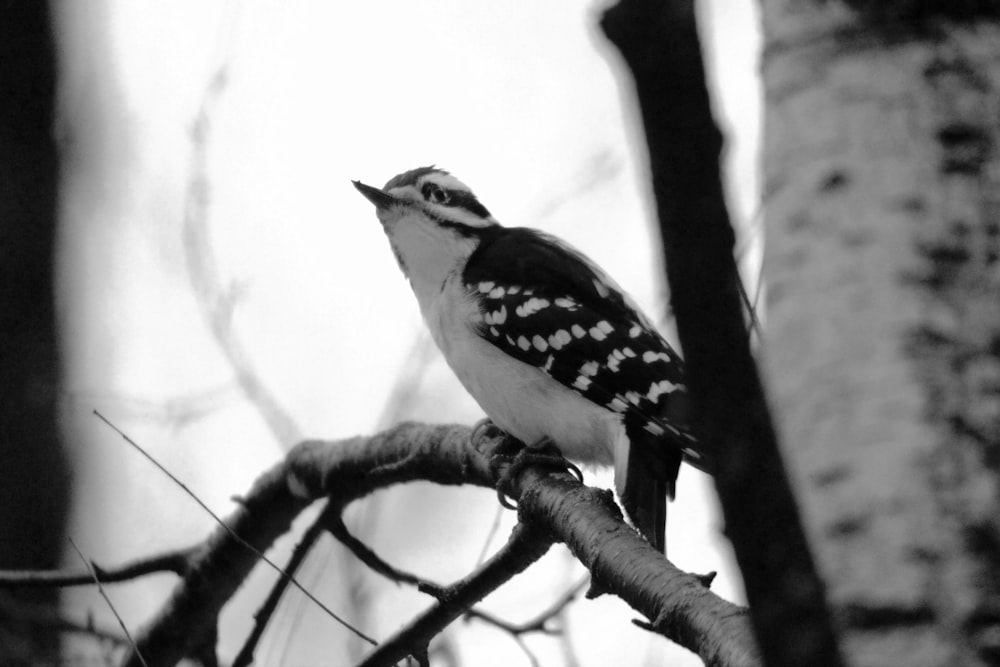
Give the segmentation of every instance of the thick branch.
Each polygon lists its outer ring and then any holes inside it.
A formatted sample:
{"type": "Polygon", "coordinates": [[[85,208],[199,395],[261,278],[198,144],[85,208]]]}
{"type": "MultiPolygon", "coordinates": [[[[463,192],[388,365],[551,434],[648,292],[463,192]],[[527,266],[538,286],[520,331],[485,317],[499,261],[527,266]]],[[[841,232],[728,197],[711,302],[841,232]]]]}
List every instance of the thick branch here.
{"type": "MultiPolygon", "coordinates": [[[[591,572],[603,590],[618,595],[654,622],[656,630],[701,655],[710,666],[754,665],[744,609],[720,599],[705,588],[696,577],[677,570],[624,523],[608,492],[582,487],[571,476],[528,467],[511,490],[523,523],[538,526],[557,540],[565,541],[591,572]]],[[[405,423],[369,438],[354,438],[338,442],[307,441],[294,448],[284,461],[258,479],[240,507],[226,521],[228,527],[259,551],[267,550],[278,536],[290,529],[292,521],[312,500],[327,497],[333,505],[342,505],[386,486],[421,479],[447,485],[471,484],[491,488],[495,485],[489,457],[500,441],[492,441],[479,451],[470,443],[468,427],[405,423]]],[[[151,665],[171,665],[203,646],[208,632],[213,632],[218,613],[256,564],[257,556],[220,527],[196,551],[189,570],[157,617],[137,635],[137,645],[151,665]]]]}
{"type": "Polygon", "coordinates": [[[699,577],[679,570],[624,522],[610,492],[582,486],[571,480],[542,474],[538,469],[528,469],[522,477],[522,491],[518,498],[518,510],[521,517],[539,522],[560,541],[564,542],[591,573],[592,588],[615,594],[652,621],[652,629],[699,655],[708,667],[729,667],[759,665],[745,610],[718,597],[703,585],[699,577]]]}
{"type": "Polygon", "coordinates": [[[700,434],[715,462],[716,483],[726,523],[744,579],[757,637],[768,666],[842,665],[826,605],[823,584],[817,575],[782,461],[744,324],[733,252],[734,236],[726,210],[719,166],[722,137],[712,118],[694,15],[693,0],[622,0],[603,16],[602,29],[622,54],[632,72],[648,142],[652,180],[660,222],[668,278],[700,434]]]}

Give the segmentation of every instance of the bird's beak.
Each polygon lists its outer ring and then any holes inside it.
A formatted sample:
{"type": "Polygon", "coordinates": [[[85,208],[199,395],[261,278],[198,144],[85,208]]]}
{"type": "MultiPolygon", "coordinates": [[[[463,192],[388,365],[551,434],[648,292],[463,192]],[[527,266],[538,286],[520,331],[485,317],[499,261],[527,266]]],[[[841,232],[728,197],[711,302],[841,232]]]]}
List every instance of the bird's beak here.
{"type": "Polygon", "coordinates": [[[380,210],[386,209],[398,201],[396,198],[380,189],[363,183],[359,181],[351,181],[357,190],[371,202],[380,210]]]}

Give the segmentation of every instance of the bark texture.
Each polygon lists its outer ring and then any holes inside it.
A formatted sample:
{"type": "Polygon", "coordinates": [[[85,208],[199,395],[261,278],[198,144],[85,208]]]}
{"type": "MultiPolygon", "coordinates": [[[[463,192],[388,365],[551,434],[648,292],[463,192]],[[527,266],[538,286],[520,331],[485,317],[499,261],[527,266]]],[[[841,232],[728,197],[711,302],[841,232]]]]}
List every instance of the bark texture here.
{"type": "MultiPolygon", "coordinates": [[[[502,445],[501,439],[473,445],[468,428],[407,422],[371,437],[334,441],[306,441],[295,446],[284,461],[260,476],[234,512],[205,541],[184,552],[188,561],[174,592],[148,626],[137,631],[135,649],[122,663],[128,667],[171,665],[186,657],[209,654],[216,641],[215,630],[219,613],[259,561],[260,552],[266,551],[308,504],[325,496],[332,507],[340,508],[381,488],[421,479],[444,485],[475,484],[493,489],[509,464],[497,464],[493,456],[502,445]]],[[[563,541],[592,574],[592,593],[613,593],[651,620],[647,628],[672,639],[700,656],[708,667],[756,667],[762,664],[757,657],[745,608],[738,607],[714,595],[699,577],[679,571],[625,523],[609,492],[582,486],[570,474],[529,466],[517,476],[509,495],[518,505],[519,519],[548,547],[548,541],[563,541]]],[[[364,664],[395,664],[403,642],[413,651],[455,615],[455,599],[473,603],[491,586],[495,589],[536,557],[529,552],[540,547],[521,544],[528,552],[509,554],[498,569],[491,559],[474,575],[446,589],[439,609],[430,611],[386,641],[364,664]]]]}
{"type": "Polygon", "coordinates": [[[988,2],[979,14],[969,3],[955,3],[956,17],[933,3],[850,4],[762,0],[765,46],[763,69],[766,100],[764,203],[769,226],[767,356],[770,385],[814,546],[844,638],[849,661],[855,665],[985,665],[1000,662],[1000,264],[1000,27],[985,16],[996,12],[988,2]]]}

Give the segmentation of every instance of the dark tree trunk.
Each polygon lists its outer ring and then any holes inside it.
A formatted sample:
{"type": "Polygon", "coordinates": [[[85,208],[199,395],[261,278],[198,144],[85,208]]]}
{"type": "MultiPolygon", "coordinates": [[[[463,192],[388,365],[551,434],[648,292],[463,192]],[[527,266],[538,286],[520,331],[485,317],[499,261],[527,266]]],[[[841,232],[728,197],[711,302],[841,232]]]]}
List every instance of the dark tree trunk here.
{"type": "MultiPolygon", "coordinates": [[[[59,371],[53,292],[53,252],[57,207],[57,153],[53,136],[55,81],[55,57],[48,3],[37,0],[13,0],[0,5],[0,238],[0,568],[55,567],[63,550],[69,475],[57,428],[57,403],[59,371]]],[[[0,665],[17,665],[55,657],[58,647],[57,637],[21,626],[16,604],[55,602],[55,591],[31,591],[17,597],[0,599],[0,665]]]]}

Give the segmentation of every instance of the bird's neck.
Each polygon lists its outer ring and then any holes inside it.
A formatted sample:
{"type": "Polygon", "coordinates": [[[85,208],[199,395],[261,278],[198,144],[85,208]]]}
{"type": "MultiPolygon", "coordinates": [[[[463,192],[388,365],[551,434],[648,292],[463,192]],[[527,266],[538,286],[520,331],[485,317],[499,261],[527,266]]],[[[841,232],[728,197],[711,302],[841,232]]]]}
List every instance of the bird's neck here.
{"type": "Polygon", "coordinates": [[[466,239],[445,238],[448,230],[441,230],[422,225],[398,225],[391,238],[394,249],[422,309],[425,313],[445,287],[449,279],[458,278],[462,267],[474,248],[474,242],[466,239]]]}

